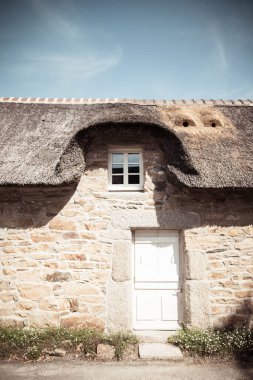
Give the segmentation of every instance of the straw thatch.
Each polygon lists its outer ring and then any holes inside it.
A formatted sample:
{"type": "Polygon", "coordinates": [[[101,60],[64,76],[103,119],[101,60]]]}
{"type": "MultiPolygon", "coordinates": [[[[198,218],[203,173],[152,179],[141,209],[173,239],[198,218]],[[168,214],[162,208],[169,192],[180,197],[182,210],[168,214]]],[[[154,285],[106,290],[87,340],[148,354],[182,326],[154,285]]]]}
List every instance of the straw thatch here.
{"type": "Polygon", "coordinates": [[[55,185],[75,181],[79,179],[85,168],[84,149],[78,139],[79,132],[96,125],[121,124],[152,125],[167,131],[163,143],[167,158],[168,176],[189,187],[207,188],[234,187],[244,188],[253,186],[253,161],[252,157],[253,135],[253,107],[244,105],[185,105],[148,105],[131,103],[83,104],[52,104],[34,103],[0,102],[0,185],[13,184],[36,184],[55,185]]]}

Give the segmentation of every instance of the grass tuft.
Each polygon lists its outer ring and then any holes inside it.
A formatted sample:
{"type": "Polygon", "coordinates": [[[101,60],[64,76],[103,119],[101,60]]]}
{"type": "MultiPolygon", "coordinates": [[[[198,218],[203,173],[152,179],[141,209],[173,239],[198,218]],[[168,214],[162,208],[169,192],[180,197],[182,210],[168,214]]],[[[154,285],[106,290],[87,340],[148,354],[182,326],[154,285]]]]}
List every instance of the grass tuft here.
{"type": "Polygon", "coordinates": [[[194,356],[219,356],[223,357],[228,356],[233,356],[235,357],[251,355],[253,354],[253,330],[250,330],[243,326],[237,326],[236,328],[230,329],[215,330],[210,328],[205,330],[201,330],[194,328],[186,328],[179,331],[178,334],[168,338],[168,342],[178,345],[183,350],[194,356]]]}

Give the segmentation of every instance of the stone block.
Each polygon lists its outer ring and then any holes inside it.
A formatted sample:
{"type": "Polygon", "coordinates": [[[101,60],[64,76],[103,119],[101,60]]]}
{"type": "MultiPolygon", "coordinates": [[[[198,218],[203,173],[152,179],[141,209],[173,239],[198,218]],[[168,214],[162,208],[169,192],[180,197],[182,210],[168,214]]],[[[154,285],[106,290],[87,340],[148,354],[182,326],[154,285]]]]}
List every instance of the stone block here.
{"type": "Polygon", "coordinates": [[[139,345],[139,355],[141,359],[151,360],[155,359],[162,360],[167,360],[178,361],[183,360],[183,356],[181,351],[178,347],[171,344],[161,343],[142,343],[140,344],[139,345]]]}
{"type": "Polygon", "coordinates": [[[70,281],[72,277],[71,278],[71,273],[67,272],[62,272],[56,271],[58,272],[54,272],[50,274],[47,274],[46,277],[46,281],[51,282],[63,282],[70,281]]]}
{"type": "Polygon", "coordinates": [[[33,306],[33,305],[32,301],[27,300],[25,301],[18,301],[16,305],[18,309],[29,310],[31,310],[33,306]]]}
{"type": "Polygon", "coordinates": [[[132,210],[123,212],[114,212],[112,216],[112,226],[115,228],[129,229],[130,228],[155,228],[178,229],[195,227],[199,226],[200,222],[199,215],[193,212],[159,212],[156,210],[146,210],[140,209],[138,210],[132,210]]]}
{"type": "Polygon", "coordinates": [[[121,331],[126,331],[132,329],[132,307],[131,302],[132,290],[131,281],[119,282],[115,282],[112,280],[107,283],[107,299],[108,309],[107,326],[110,332],[121,331]]]}
{"type": "Polygon", "coordinates": [[[133,345],[131,344],[126,347],[123,352],[122,359],[123,360],[127,361],[138,360],[139,356],[138,355],[138,345],[133,345]]]}
{"type": "Polygon", "coordinates": [[[8,326],[19,328],[23,328],[23,327],[27,326],[27,319],[22,318],[13,315],[12,317],[1,317],[0,320],[0,324],[7,327],[8,326]]]}
{"type": "Polygon", "coordinates": [[[3,274],[6,275],[15,275],[16,274],[16,270],[11,268],[4,268],[3,270],[3,274]]]}
{"type": "Polygon", "coordinates": [[[63,234],[63,238],[66,239],[79,239],[79,235],[75,232],[67,232],[63,234]]]}
{"type": "Polygon", "coordinates": [[[246,298],[253,297],[253,290],[243,290],[241,291],[235,292],[235,297],[238,298],[246,298]]]}
{"type": "Polygon", "coordinates": [[[102,360],[112,360],[115,356],[115,348],[113,346],[105,344],[98,344],[97,349],[97,357],[102,360]]]}
{"type": "Polygon", "coordinates": [[[58,313],[48,311],[44,311],[40,310],[38,311],[34,311],[29,314],[30,326],[30,328],[34,328],[53,327],[59,327],[59,318],[58,313]]]}
{"type": "Polygon", "coordinates": [[[49,232],[39,233],[34,232],[32,233],[31,234],[31,240],[36,243],[39,242],[53,242],[57,240],[58,239],[57,235],[55,235],[49,232]]]}
{"type": "Polygon", "coordinates": [[[59,309],[59,303],[57,299],[53,298],[49,299],[42,300],[39,304],[39,309],[43,310],[54,311],[58,311],[59,309]]]}
{"type": "Polygon", "coordinates": [[[39,272],[39,271],[32,269],[34,270],[21,270],[23,271],[18,270],[17,273],[17,280],[18,282],[22,281],[29,282],[38,281],[40,279],[39,272]]]}
{"type": "Polygon", "coordinates": [[[0,302],[0,317],[9,317],[13,316],[15,308],[14,304],[11,300],[10,302],[0,302]]]}
{"type": "Polygon", "coordinates": [[[63,349],[57,348],[53,350],[44,349],[42,353],[50,356],[63,357],[66,355],[66,351],[63,349]]]}
{"type": "Polygon", "coordinates": [[[100,319],[95,317],[91,317],[84,314],[75,313],[75,315],[71,314],[61,317],[60,324],[61,327],[70,328],[87,328],[85,327],[101,330],[103,330],[105,326],[104,321],[100,319]]]}
{"type": "Polygon", "coordinates": [[[229,274],[224,271],[220,271],[222,272],[215,272],[209,273],[208,278],[208,279],[213,280],[225,279],[229,277],[229,274]]]}
{"type": "Polygon", "coordinates": [[[117,282],[121,282],[126,281],[131,279],[131,254],[132,246],[131,242],[125,241],[114,241],[113,244],[112,270],[112,276],[113,280],[117,282]]]}
{"type": "Polygon", "coordinates": [[[76,297],[84,295],[97,295],[100,293],[99,292],[95,287],[88,283],[72,282],[70,282],[66,284],[63,284],[64,293],[65,293],[67,297],[76,297]]]}
{"type": "Polygon", "coordinates": [[[15,292],[11,291],[6,291],[8,292],[0,292],[0,300],[4,302],[4,303],[7,302],[12,301],[15,297],[16,296],[17,296],[15,292]]]}
{"type": "Polygon", "coordinates": [[[51,287],[42,283],[20,283],[22,284],[18,284],[18,289],[20,293],[21,297],[36,300],[42,298],[44,298],[50,296],[52,292],[51,287]]]}
{"type": "Polygon", "coordinates": [[[69,220],[68,218],[56,217],[49,223],[49,228],[53,230],[59,230],[76,231],[76,227],[75,223],[69,220]]]}
{"type": "Polygon", "coordinates": [[[82,253],[72,254],[73,253],[69,254],[65,254],[64,257],[67,260],[72,260],[85,261],[86,259],[86,255],[82,253]]]}
{"type": "Polygon", "coordinates": [[[73,298],[72,299],[68,299],[70,311],[73,312],[78,312],[79,310],[79,303],[77,299],[73,298]]]}
{"type": "Polygon", "coordinates": [[[71,269],[94,269],[95,267],[94,263],[82,261],[75,261],[73,260],[68,262],[68,267],[71,269]]]}
{"type": "Polygon", "coordinates": [[[186,302],[185,300],[187,306],[185,311],[186,323],[199,328],[207,328],[210,324],[210,303],[209,299],[210,285],[208,281],[187,281],[185,285],[185,296],[186,302]]]}
{"type": "Polygon", "coordinates": [[[87,223],[84,225],[85,229],[89,230],[90,231],[96,231],[105,230],[107,228],[108,224],[108,222],[104,221],[98,221],[96,222],[91,222],[87,223]]]}
{"type": "Polygon", "coordinates": [[[206,271],[207,267],[206,260],[205,256],[203,252],[197,251],[186,250],[185,255],[185,275],[186,279],[191,280],[205,280],[207,279],[207,275],[206,271]]]}

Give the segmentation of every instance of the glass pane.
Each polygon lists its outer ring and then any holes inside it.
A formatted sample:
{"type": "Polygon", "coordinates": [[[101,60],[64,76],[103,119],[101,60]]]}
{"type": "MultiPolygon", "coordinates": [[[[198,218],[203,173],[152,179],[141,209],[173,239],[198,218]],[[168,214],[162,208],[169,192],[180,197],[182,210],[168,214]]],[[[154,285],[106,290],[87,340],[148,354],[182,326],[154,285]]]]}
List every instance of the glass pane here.
{"type": "Polygon", "coordinates": [[[128,171],[130,173],[139,173],[139,166],[135,164],[131,164],[130,166],[129,164],[128,171]]]}
{"type": "Polygon", "coordinates": [[[112,153],[112,163],[123,164],[123,153],[112,153]]]}
{"type": "Polygon", "coordinates": [[[129,175],[128,178],[128,183],[131,184],[140,184],[140,176],[138,175],[129,175]]]}
{"type": "Polygon", "coordinates": [[[113,175],[112,178],[112,184],[123,184],[123,176],[119,175],[113,175]]]}
{"type": "Polygon", "coordinates": [[[112,174],[123,174],[123,164],[112,164],[112,174]]]}
{"type": "Polygon", "coordinates": [[[139,163],[139,153],[129,153],[128,156],[128,164],[135,163],[139,163]]]}

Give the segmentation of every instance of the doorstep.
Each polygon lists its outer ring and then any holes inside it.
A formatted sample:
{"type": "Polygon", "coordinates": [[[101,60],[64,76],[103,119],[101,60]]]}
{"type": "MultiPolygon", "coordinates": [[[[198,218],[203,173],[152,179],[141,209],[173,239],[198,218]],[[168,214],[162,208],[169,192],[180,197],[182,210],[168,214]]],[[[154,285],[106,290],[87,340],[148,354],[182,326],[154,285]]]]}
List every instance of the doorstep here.
{"type": "Polygon", "coordinates": [[[175,331],[171,331],[165,330],[167,331],[159,330],[135,330],[134,329],[133,334],[136,335],[140,343],[166,343],[169,336],[172,336],[177,334],[177,330],[175,331]]]}
{"type": "Polygon", "coordinates": [[[157,360],[165,360],[178,361],[183,360],[183,356],[181,350],[176,346],[172,344],[164,343],[140,343],[139,346],[139,355],[140,359],[152,360],[156,359],[157,360]]]}

